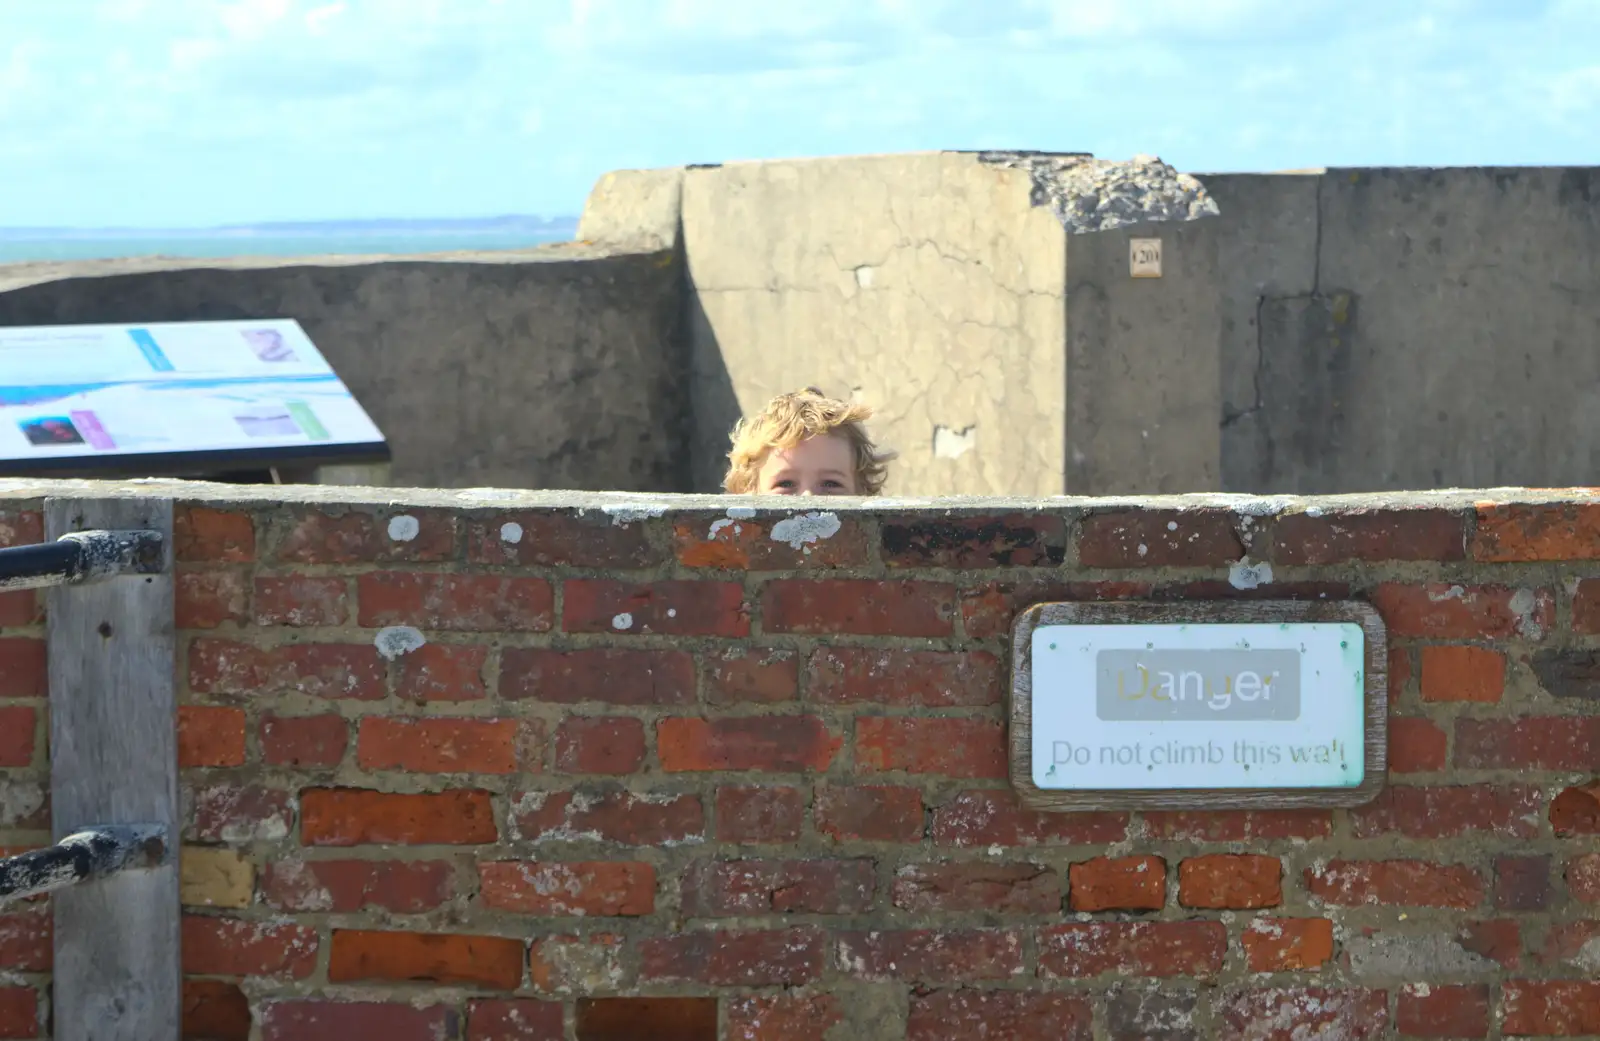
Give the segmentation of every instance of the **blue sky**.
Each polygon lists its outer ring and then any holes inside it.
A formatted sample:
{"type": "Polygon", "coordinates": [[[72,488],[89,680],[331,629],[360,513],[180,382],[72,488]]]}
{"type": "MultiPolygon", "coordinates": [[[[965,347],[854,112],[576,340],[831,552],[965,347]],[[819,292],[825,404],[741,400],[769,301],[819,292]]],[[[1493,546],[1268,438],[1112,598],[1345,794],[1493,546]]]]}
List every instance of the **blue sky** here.
{"type": "Polygon", "coordinates": [[[0,226],[198,226],[241,221],[578,213],[593,181],[607,169],[771,157],[949,148],[1031,148],[1123,157],[1149,152],[1191,172],[1339,165],[1600,164],[1600,0],[0,0],[0,226]]]}

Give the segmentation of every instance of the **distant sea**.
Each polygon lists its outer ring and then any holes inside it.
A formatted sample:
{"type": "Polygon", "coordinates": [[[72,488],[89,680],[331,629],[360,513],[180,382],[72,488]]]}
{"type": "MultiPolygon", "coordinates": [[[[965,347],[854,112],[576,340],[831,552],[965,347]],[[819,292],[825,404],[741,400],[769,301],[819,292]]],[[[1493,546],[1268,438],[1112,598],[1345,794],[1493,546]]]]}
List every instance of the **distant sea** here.
{"type": "Polygon", "coordinates": [[[239,256],[308,256],[334,254],[402,254],[473,250],[519,250],[574,238],[578,219],[510,216],[480,219],[317,222],[240,225],[198,229],[80,228],[0,228],[0,263],[156,256],[208,258],[239,256]]]}

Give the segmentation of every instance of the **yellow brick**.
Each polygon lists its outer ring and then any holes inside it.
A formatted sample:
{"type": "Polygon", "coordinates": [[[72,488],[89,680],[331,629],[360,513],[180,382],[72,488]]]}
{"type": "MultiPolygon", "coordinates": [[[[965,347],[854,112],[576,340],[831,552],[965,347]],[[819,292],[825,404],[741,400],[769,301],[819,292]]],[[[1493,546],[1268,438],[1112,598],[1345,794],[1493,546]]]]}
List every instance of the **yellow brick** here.
{"type": "Polygon", "coordinates": [[[180,893],[182,905],[190,906],[240,908],[249,906],[253,895],[255,876],[254,867],[241,855],[231,850],[205,847],[187,846],[182,849],[180,864],[180,893]]]}

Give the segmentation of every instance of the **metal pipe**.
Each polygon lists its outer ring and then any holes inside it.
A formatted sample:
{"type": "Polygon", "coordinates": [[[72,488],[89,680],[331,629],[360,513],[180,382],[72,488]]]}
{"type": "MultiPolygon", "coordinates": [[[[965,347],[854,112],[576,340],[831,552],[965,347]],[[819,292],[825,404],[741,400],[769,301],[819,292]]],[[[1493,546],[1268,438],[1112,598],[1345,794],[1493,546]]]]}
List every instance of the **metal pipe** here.
{"type": "Polygon", "coordinates": [[[159,574],[165,567],[163,537],[156,531],[86,531],[66,534],[54,543],[0,549],[0,591],[78,584],[97,581],[127,573],[159,574]]]}
{"type": "Polygon", "coordinates": [[[109,875],[124,870],[158,866],[165,858],[167,851],[167,829],[161,825],[140,824],[86,828],[64,838],[53,846],[0,860],[0,905],[109,875]]]}

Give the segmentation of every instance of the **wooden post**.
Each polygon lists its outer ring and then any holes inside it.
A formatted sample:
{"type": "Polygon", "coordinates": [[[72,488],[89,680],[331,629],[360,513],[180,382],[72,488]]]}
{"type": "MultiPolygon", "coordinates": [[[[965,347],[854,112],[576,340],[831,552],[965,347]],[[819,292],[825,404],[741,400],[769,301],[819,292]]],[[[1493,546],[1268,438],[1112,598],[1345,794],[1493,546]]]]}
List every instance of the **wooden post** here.
{"type": "Polygon", "coordinates": [[[161,533],[165,566],[159,575],[122,575],[91,584],[51,589],[47,609],[52,827],[55,840],[98,825],[159,824],[167,829],[167,849],[162,863],[61,890],[54,894],[53,1038],[57,1041],[179,1041],[181,992],[175,682],[174,583],[172,564],[172,501],[130,498],[101,500],[46,499],[47,536],[53,540],[74,531],[142,529],[161,533]]]}

